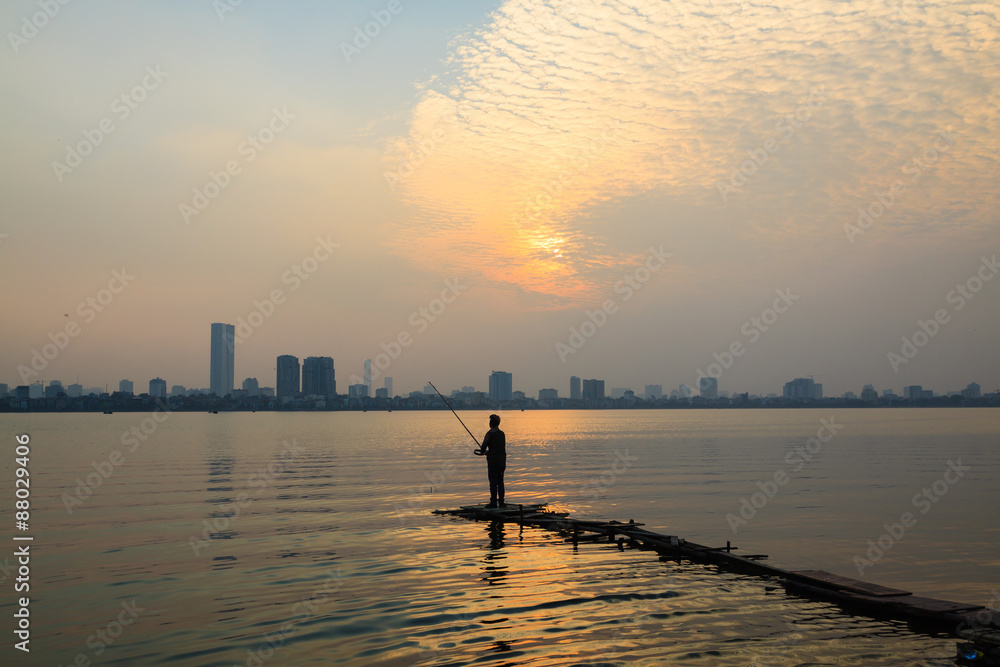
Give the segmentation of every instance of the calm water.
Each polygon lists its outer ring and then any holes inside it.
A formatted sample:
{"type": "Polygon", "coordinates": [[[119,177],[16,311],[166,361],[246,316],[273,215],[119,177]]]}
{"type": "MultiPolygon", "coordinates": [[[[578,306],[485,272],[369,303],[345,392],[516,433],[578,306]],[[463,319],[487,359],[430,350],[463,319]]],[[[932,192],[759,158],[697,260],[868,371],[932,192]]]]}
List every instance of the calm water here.
{"type": "MultiPolygon", "coordinates": [[[[656,553],[593,543],[574,547],[548,532],[430,515],[430,510],[487,500],[485,462],[471,455],[472,442],[450,413],[176,414],[157,425],[144,414],[86,415],[0,415],[4,445],[1,521],[12,527],[14,435],[30,433],[32,484],[31,656],[3,647],[3,664],[212,665],[549,665],[600,664],[766,665],[952,665],[954,641],[911,632],[905,625],[848,616],[833,605],[794,598],[761,579],[719,572],[711,567],[658,560],[656,553]],[[145,439],[122,443],[122,435],[134,426],[145,439]],[[94,464],[109,475],[98,487],[94,464]]],[[[1000,602],[998,491],[1000,411],[984,410],[610,411],[507,412],[502,425],[508,437],[508,502],[546,501],[577,516],[641,521],[651,528],[717,546],[729,539],[747,553],[770,553],[773,564],[859,576],[855,561],[907,510],[917,521],[862,577],[938,597],[983,604],[1000,602]],[[739,515],[742,498],[762,506],[734,534],[726,514],[739,515]],[[806,442],[831,417],[838,431],[810,454],[806,442]],[[944,472],[961,458],[962,477],[944,472]],[[912,501],[926,486],[935,500],[912,501]]],[[[10,645],[13,572],[3,572],[2,612],[10,645]]],[[[486,431],[486,412],[461,415],[475,432],[486,431]]],[[[14,546],[0,550],[0,564],[10,567],[14,546]]]]}

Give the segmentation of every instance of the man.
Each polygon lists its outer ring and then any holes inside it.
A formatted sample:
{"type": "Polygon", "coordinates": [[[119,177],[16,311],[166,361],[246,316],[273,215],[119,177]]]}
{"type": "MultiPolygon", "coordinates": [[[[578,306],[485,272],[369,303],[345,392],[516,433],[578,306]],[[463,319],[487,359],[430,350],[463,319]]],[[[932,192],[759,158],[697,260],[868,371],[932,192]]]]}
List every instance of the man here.
{"type": "Polygon", "coordinates": [[[493,413],[489,418],[490,430],[485,434],[480,451],[486,456],[488,469],[488,476],[490,487],[490,501],[486,508],[504,507],[504,484],[503,477],[506,465],[505,435],[503,431],[499,429],[500,417],[493,413]]]}

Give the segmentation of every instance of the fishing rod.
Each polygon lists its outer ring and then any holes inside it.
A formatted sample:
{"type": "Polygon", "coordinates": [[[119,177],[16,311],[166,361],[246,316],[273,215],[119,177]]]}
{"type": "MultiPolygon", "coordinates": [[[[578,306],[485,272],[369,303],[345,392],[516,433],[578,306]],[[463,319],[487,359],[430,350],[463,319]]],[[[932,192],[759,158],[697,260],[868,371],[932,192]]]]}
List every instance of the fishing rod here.
{"type": "Polygon", "coordinates": [[[448,401],[434,385],[429,380],[428,383],[442,399],[462,425],[476,444],[477,448],[474,452],[479,453],[480,443],[457,414],[448,401]]]}

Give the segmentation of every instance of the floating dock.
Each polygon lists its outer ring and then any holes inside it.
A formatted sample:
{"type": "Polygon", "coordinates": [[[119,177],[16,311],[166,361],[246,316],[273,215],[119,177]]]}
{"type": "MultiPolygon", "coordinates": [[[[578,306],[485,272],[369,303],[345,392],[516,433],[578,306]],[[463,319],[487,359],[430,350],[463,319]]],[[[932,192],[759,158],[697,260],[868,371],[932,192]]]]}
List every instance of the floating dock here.
{"type": "Polygon", "coordinates": [[[574,519],[564,512],[549,511],[546,504],[508,504],[500,508],[491,508],[484,505],[471,505],[449,510],[433,510],[434,514],[456,516],[473,520],[508,522],[540,527],[561,534],[571,543],[604,541],[618,544],[621,550],[626,546],[651,549],[666,557],[716,565],[728,571],[773,578],[791,592],[807,598],[833,601],[849,612],[872,617],[907,620],[919,630],[943,632],[972,642],[982,659],[972,657],[967,664],[999,664],[992,661],[1000,657],[1000,614],[983,606],[916,596],[910,592],[850,578],[819,570],[786,570],[765,563],[767,556],[762,554],[738,555],[732,552],[739,549],[727,541],[726,546],[714,547],[694,543],[674,535],[665,535],[643,529],[641,523],[574,519]]]}

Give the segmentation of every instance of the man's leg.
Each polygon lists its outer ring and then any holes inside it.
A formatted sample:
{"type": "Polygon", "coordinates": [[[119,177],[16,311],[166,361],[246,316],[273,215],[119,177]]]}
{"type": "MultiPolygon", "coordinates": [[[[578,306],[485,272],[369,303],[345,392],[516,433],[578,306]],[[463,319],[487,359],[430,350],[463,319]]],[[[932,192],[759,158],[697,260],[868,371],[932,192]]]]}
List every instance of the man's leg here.
{"type": "Polygon", "coordinates": [[[496,479],[496,485],[498,502],[501,507],[504,505],[505,490],[504,485],[504,475],[506,464],[505,466],[505,461],[500,463],[497,468],[496,479]]]}
{"type": "Polygon", "coordinates": [[[488,462],[488,476],[490,488],[490,498],[489,505],[494,507],[497,505],[498,495],[497,472],[496,467],[492,462],[488,462]]]}

